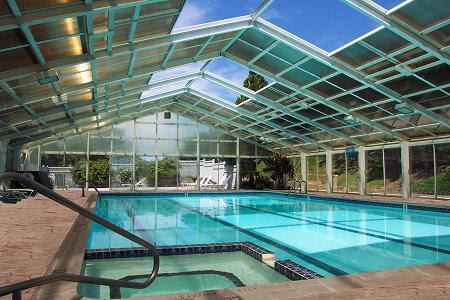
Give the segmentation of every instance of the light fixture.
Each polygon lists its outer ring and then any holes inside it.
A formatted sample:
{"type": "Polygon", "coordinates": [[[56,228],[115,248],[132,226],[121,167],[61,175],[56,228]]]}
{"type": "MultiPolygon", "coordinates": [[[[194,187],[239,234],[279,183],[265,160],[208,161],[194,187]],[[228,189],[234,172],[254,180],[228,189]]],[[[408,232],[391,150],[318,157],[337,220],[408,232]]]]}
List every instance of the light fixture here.
{"type": "Polygon", "coordinates": [[[346,115],[348,116],[345,116],[343,121],[348,124],[351,125],[356,125],[360,123],[359,119],[358,119],[355,117],[351,115],[346,115]]]}
{"type": "Polygon", "coordinates": [[[63,95],[52,96],[52,101],[55,105],[66,104],[68,103],[68,98],[67,94],[61,94],[63,95]]]}
{"type": "Polygon", "coordinates": [[[401,113],[404,114],[411,114],[415,112],[414,108],[412,108],[409,104],[405,103],[400,103],[396,105],[395,104],[395,109],[401,113]]]}

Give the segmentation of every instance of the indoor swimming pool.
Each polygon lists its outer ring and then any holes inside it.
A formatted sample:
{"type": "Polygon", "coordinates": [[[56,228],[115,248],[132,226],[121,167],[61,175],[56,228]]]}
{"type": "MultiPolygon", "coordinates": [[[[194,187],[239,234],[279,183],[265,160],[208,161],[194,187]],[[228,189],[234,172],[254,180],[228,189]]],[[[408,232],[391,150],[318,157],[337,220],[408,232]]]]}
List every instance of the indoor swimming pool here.
{"type": "MultiPolygon", "coordinates": [[[[231,242],[251,242],[276,254],[276,260],[284,260],[288,259],[325,277],[332,276],[406,267],[421,264],[426,264],[450,261],[450,223],[449,212],[444,209],[440,211],[431,211],[425,207],[367,203],[333,198],[326,198],[311,196],[290,196],[280,193],[208,193],[193,194],[177,193],[157,194],[103,194],[101,201],[97,201],[96,213],[127,230],[159,246],[203,244],[231,242]]],[[[139,246],[94,223],[91,227],[87,250],[117,248],[127,248],[139,246]]]]}

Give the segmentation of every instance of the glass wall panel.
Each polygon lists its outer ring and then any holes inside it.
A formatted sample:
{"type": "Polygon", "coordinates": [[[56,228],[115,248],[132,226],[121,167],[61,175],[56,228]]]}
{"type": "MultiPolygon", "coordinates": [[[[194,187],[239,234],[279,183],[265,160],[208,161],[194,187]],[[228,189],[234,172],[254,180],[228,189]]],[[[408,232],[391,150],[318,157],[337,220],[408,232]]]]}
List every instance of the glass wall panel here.
{"type": "Polygon", "coordinates": [[[196,139],[197,137],[197,130],[196,126],[186,125],[179,125],[178,130],[178,138],[181,139],[196,139]]]}
{"type": "Polygon", "coordinates": [[[261,147],[258,146],[257,149],[257,155],[260,157],[265,157],[272,156],[273,153],[265,148],[261,147]]]}
{"type": "Polygon", "coordinates": [[[68,152],[86,152],[87,150],[87,134],[81,134],[66,139],[65,142],[66,146],[65,151],[68,152]]]}
{"type": "Polygon", "coordinates": [[[196,155],[197,153],[197,141],[179,140],[178,147],[179,145],[179,153],[182,155],[196,155]]]}
{"type": "Polygon", "coordinates": [[[383,161],[383,149],[377,150],[371,150],[367,151],[367,190],[369,194],[384,194],[385,190],[384,188],[383,161]]]}
{"type": "Polygon", "coordinates": [[[255,177],[256,173],[256,159],[252,158],[241,158],[240,161],[240,188],[243,189],[255,189],[256,187],[255,177]]]}
{"type": "Polygon", "coordinates": [[[200,144],[200,153],[202,157],[205,156],[214,156],[214,158],[217,154],[217,142],[206,141],[202,141],[200,144]]]}
{"type": "Polygon", "coordinates": [[[156,159],[154,156],[136,155],[135,160],[135,188],[138,189],[155,188],[156,168],[156,159]]]}
{"type": "Polygon", "coordinates": [[[315,156],[308,156],[306,160],[307,160],[307,174],[308,190],[317,191],[318,187],[317,168],[317,157],[315,156]]]}
{"type": "Polygon", "coordinates": [[[112,152],[115,153],[133,153],[133,140],[129,139],[113,139],[112,142],[113,146],[112,147],[112,152]]]}
{"type": "Polygon", "coordinates": [[[435,144],[436,164],[436,184],[437,196],[443,198],[450,198],[450,144],[435,144]]]}
{"type": "Polygon", "coordinates": [[[150,124],[140,123],[136,123],[136,137],[155,138],[156,138],[156,124],[150,124]]]}
{"type": "Polygon", "coordinates": [[[111,139],[109,138],[95,137],[91,137],[90,139],[90,143],[89,145],[91,154],[92,153],[110,153],[111,151],[111,139]]]}
{"type": "Polygon", "coordinates": [[[347,154],[347,192],[350,193],[359,193],[359,168],[358,157],[358,153],[359,152],[355,151],[350,154],[347,154]]]}
{"type": "Polygon", "coordinates": [[[158,188],[174,190],[177,189],[178,181],[177,164],[178,166],[177,157],[164,157],[160,159],[159,157],[157,171],[158,169],[157,186],[158,188]]]}
{"type": "Polygon", "coordinates": [[[231,141],[227,142],[220,142],[219,145],[219,155],[230,155],[235,156],[236,154],[236,141],[231,141]]]}
{"type": "Polygon", "coordinates": [[[239,142],[239,152],[241,156],[255,156],[256,154],[256,149],[255,145],[241,140],[239,142]]]}
{"type": "Polygon", "coordinates": [[[110,162],[110,157],[106,155],[90,155],[89,158],[89,180],[94,183],[97,187],[102,188],[109,188],[110,162]]]}
{"type": "Polygon", "coordinates": [[[339,192],[344,193],[346,192],[347,178],[346,173],[347,173],[346,169],[347,169],[346,157],[346,153],[337,153],[332,155],[332,159],[333,165],[332,169],[333,175],[333,185],[332,191],[335,192],[339,192]]]}
{"type": "Polygon", "coordinates": [[[178,158],[178,177],[179,179],[178,188],[182,190],[196,190],[198,182],[197,177],[198,179],[197,172],[197,159],[195,156],[191,157],[183,157],[178,158]]]}
{"type": "Polygon", "coordinates": [[[326,156],[324,155],[319,155],[317,156],[318,168],[318,190],[321,191],[326,191],[327,189],[327,185],[326,166],[326,156]]]}
{"type": "Polygon", "coordinates": [[[220,158],[218,161],[219,170],[218,185],[218,189],[224,189],[229,190],[236,189],[237,169],[236,158],[220,158]]]}
{"type": "Polygon", "coordinates": [[[434,164],[433,145],[425,145],[423,146],[416,146],[410,147],[409,151],[410,155],[410,178],[412,197],[420,196],[425,196],[434,195],[435,190],[434,183],[434,164]]]}
{"type": "Polygon", "coordinates": [[[113,127],[113,136],[116,137],[133,137],[134,135],[134,123],[133,121],[129,121],[129,122],[124,123],[114,126],[113,127]]]}
{"type": "Polygon", "coordinates": [[[124,155],[111,155],[110,179],[110,188],[127,189],[132,189],[132,170],[133,166],[132,162],[133,160],[132,156],[124,155]]]}
{"type": "Polygon", "coordinates": [[[162,156],[163,155],[177,155],[177,141],[175,140],[166,140],[158,139],[157,143],[156,144],[157,151],[156,151],[158,155],[162,156]]]}
{"type": "Polygon", "coordinates": [[[39,170],[39,150],[37,146],[36,148],[32,148],[30,151],[29,158],[29,164],[28,169],[26,169],[24,170],[35,171],[39,170]]]}
{"type": "Polygon", "coordinates": [[[65,177],[64,158],[64,154],[47,154],[45,153],[41,155],[41,165],[48,167],[49,171],[49,177],[51,180],[55,189],[64,189],[65,185],[65,177]]]}
{"type": "MultiPolygon", "coordinates": [[[[299,157],[291,157],[290,159],[294,168],[294,173],[293,177],[290,177],[287,183],[287,188],[290,188],[295,186],[295,188],[299,188],[298,185],[298,181],[302,180],[301,171],[301,158],[299,157]]],[[[258,146],[258,154],[260,148],[258,146]]]]}
{"type": "Polygon", "coordinates": [[[86,179],[86,154],[65,154],[65,165],[68,170],[66,173],[65,180],[66,188],[78,188],[82,185],[81,181],[86,179]]]}
{"type": "Polygon", "coordinates": [[[402,192],[402,182],[401,175],[402,177],[401,158],[401,148],[390,148],[384,150],[385,166],[386,193],[386,194],[391,195],[400,195],[402,192]]]}
{"type": "Polygon", "coordinates": [[[64,141],[62,140],[58,140],[60,141],[57,141],[42,145],[41,148],[41,152],[50,151],[54,151],[63,152],[64,150],[64,141]]]}
{"type": "Polygon", "coordinates": [[[135,144],[136,150],[135,148],[136,154],[141,154],[152,155],[156,154],[156,140],[150,140],[136,139],[135,144]]]}

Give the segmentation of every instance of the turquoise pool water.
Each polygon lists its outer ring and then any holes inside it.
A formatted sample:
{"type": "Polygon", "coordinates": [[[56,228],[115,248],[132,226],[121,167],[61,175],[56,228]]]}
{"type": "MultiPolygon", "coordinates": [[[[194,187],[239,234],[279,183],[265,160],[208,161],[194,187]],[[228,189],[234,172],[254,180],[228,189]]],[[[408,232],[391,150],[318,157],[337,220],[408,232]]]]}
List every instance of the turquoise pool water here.
{"type": "MultiPolygon", "coordinates": [[[[150,296],[204,290],[221,289],[281,282],[289,280],[268,266],[241,252],[231,253],[197,254],[193,255],[161,256],[161,265],[158,276],[150,286],[142,290],[121,288],[121,297],[150,296]]],[[[143,257],[141,258],[111,259],[86,260],[83,264],[83,274],[87,275],[118,279],[129,275],[148,274],[152,263],[152,257],[143,257]]],[[[80,295],[92,298],[109,298],[110,294],[109,287],[96,285],[80,284],[78,290],[80,295]]],[[[143,282],[143,278],[133,280],[143,282]]]]}
{"type": "MultiPolygon", "coordinates": [[[[277,260],[290,259],[324,276],[331,276],[405,267],[415,265],[450,261],[450,214],[418,210],[384,207],[323,200],[312,196],[294,197],[273,193],[235,193],[233,194],[190,194],[120,195],[114,194],[102,196],[102,202],[97,201],[96,213],[116,224],[160,246],[242,241],[250,241],[277,254],[277,260]]],[[[137,245],[98,225],[93,223],[88,244],[88,249],[136,247],[137,245]]]]}

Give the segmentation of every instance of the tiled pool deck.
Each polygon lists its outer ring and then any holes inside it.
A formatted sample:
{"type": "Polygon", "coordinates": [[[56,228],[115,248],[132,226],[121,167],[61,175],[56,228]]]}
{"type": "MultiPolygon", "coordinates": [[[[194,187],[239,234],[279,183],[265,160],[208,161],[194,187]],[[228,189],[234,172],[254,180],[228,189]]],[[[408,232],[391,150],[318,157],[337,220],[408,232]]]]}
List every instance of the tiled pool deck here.
{"type": "MultiPolygon", "coordinates": [[[[41,196],[28,199],[14,205],[0,204],[0,286],[42,275],[52,270],[74,271],[80,266],[89,226],[84,218],[77,218],[77,214],[41,196]]],[[[450,262],[441,264],[425,265],[408,268],[302,281],[260,286],[163,296],[151,299],[171,300],[180,299],[342,299],[420,299],[450,299],[450,262]]],[[[316,195],[375,201],[397,202],[426,205],[436,205],[450,207],[450,201],[416,198],[407,199],[392,197],[364,196],[349,194],[310,193],[316,195]]],[[[76,299],[75,286],[72,282],[39,288],[32,299],[76,299]]],[[[58,191],[63,195],[84,206],[92,206],[86,198],[82,198],[80,191],[58,191]]],[[[34,289],[23,292],[23,299],[31,299],[34,289]]]]}

